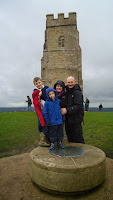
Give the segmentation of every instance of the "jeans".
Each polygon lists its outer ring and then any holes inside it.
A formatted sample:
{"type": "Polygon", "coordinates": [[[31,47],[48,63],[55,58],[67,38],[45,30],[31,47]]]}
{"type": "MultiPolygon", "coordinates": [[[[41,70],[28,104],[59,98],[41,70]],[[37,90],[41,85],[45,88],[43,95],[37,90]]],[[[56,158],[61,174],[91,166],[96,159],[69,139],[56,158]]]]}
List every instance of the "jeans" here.
{"type": "Polygon", "coordinates": [[[30,108],[32,112],[32,108],[31,105],[28,105],[26,111],[27,112],[30,108]]]}

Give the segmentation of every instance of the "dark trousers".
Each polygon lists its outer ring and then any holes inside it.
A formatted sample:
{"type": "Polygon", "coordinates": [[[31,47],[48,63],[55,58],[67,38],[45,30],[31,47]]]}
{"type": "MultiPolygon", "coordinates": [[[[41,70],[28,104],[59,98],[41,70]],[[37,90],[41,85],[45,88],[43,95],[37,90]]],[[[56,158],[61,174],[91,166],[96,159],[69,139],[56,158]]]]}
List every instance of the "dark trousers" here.
{"type": "Polygon", "coordinates": [[[51,143],[55,143],[57,141],[58,142],[62,141],[64,136],[63,131],[63,125],[56,125],[54,126],[49,126],[49,138],[51,143]]]}
{"type": "Polygon", "coordinates": [[[37,114],[38,120],[38,126],[39,132],[42,132],[43,127],[42,127],[38,116],[37,114]]]}
{"type": "Polygon", "coordinates": [[[37,113],[36,111],[36,113],[38,120],[38,128],[39,132],[42,132],[43,128],[41,125],[41,123],[39,119],[39,117],[37,113]]]}
{"type": "Polygon", "coordinates": [[[65,126],[67,138],[69,142],[79,143],[83,143],[84,144],[85,143],[84,140],[82,133],[82,125],[80,124],[70,124],[66,121],[68,120],[66,120],[65,126]]]}

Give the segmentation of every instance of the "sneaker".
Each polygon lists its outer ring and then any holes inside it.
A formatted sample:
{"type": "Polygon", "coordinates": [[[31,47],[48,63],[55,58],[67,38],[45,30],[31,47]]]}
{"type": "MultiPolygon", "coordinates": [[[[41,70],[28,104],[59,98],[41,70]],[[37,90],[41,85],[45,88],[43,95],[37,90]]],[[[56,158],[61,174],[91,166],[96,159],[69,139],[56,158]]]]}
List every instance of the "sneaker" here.
{"type": "Polygon", "coordinates": [[[57,146],[61,149],[65,149],[66,147],[62,145],[62,142],[59,142],[57,146]]]}
{"type": "Polygon", "coordinates": [[[48,147],[50,146],[49,140],[46,139],[48,139],[47,136],[45,136],[41,131],[40,135],[40,139],[39,146],[48,147]]]}
{"type": "Polygon", "coordinates": [[[43,141],[40,141],[39,144],[39,146],[47,147],[51,147],[49,146],[51,145],[43,141]]]}
{"type": "Polygon", "coordinates": [[[51,143],[50,148],[50,150],[54,150],[55,149],[54,144],[55,143],[51,143]]]}

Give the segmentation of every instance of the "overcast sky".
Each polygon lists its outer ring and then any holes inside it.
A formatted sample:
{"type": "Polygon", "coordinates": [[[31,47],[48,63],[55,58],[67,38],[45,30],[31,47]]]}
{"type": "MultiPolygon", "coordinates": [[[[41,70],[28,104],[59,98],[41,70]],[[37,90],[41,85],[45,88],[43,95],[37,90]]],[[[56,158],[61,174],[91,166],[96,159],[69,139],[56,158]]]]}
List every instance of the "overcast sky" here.
{"type": "Polygon", "coordinates": [[[90,101],[90,107],[98,107],[101,102],[104,107],[113,107],[113,0],[40,0],[42,1],[34,0],[0,0],[0,107],[21,106],[28,106],[25,102],[27,94],[31,97],[34,86],[32,81],[35,76],[41,76],[41,59],[43,55],[43,47],[45,35],[44,34],[46,27],[46,14],[53,14],[56,19],[59,13],[64,13],[65,17],[68,17],[69,12],[77,12],[77,25],[79,33],[80,44],[82,51],[82,68],[83,72],[82,74],[83,82],[84,98],[88,97],[90,101]]]}

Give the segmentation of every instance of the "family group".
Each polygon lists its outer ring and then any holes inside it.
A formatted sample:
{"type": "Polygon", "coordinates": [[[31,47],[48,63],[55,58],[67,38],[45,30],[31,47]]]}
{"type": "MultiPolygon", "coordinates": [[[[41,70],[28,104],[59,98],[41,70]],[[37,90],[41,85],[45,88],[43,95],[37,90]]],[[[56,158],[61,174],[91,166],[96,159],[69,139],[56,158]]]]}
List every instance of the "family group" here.
{"type": "Polygon", "coordinates": [[[38,126],[41,137],[39,144],[41,146],[50,146],[50,150],[54,150],[55,148],[55,144],[57,143],[58,148],[63,149],[66,147],[62,144],[64,136],[63,129],[64,125],[67,137],[68,142],[81,143],[85,143],[84,140],[82,130],[82,123],[84,114],[83,101],[83,97],[80,86],[76,84],[75,77],[69,76],[66,81],[66,86],[65,84],[62,80],[58,80],[54,85],[53,88],[47,87],[49,86],[44,86],[41,78],[36,76],[33,80],[33,82],[35,87],[32,94],[33,102],[34,107],[38,118],[38,126]]]}

